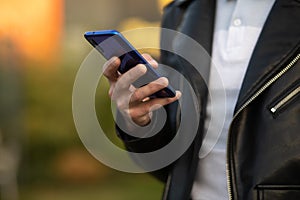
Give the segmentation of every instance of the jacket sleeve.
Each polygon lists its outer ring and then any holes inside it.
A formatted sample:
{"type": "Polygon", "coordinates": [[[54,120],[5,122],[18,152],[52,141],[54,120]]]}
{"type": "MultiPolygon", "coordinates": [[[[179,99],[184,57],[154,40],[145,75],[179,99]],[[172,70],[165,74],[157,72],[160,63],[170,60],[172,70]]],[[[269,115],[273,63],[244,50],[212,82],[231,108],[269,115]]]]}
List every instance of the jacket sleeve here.
{"type": "MultiPolygon", "coordinates": [[[[149,133],[154,135],[146,138],[140,138],[132,136],[130,133],[134,132],[134,130],[127,130],[122,125],[122,129],[116,124],[116,130],[118,135],[122,140],[127,150],[131,152],[142,153],[148,152],[152,152],[161,148],[168,144],[176,135],[177,127],[180,123],[180,112],[179,105],[178,101],[177,101],[168,105],[163,108],[166,112],[166,120],[164,124],[160,130],[156,133],[149,133]]],[[[192,1],[190,0],[186,0],[184,1],[173,1],[167,5],[164,9],[163,18],[161,24],[162,28],[166,28],[176,30],[178,26],[179,26],[185,11],[185,7],[192,1]]],[[[161,50],[161,55],[160,62],[178,69],[181,63],[178,63],[177,58],[175,60],[173,54],[167,51],[161,50]]],[[[169,172],[172,167],[172,164],[160,170],[152,172],[151,173],[160,180],[166,181],[169,172]]],[[[174,38],[167,37],[162,34],[161,37],[161,45],[162,49],[170,49],[170,45],[172,45],[174,38]]],[[[121,122],[121,124],[125,124],[124,119],[119,112],[117,115],[117,121],[121,122]]],[[[149,127],[149,130],[156,130],[152,127],[149,127]]],[[[153,123],[154,127],[157,123],[153,123]]],[[[132,158],[133,160],[139,158],[132,158]]]]}
{"type": "MultiPolygon", "coordinates": [[[[169,143],[173,139],[176,134],[176,126],[177,122],[176,122],[178,106],[178,102],[174,102],[160,109],[165,109],[167,115],[166,120],[162,128],[155,134],[156,129],[151,126],[156,126],[156,122],[147,129],[149,132],[147,133],[153,135],[149,137],[143,137],[139,138],[139,137],[132,136],[132,132],[136,131],[131,129],[130,130],[126,129],[123,125],[121,129],[118,124],[126,124],[125,119],[119,112],[117,115],[117,119],[116,130],[118,135],[122,140],[124,144],[126,149],[131,152],[139,153],[143,153],[152,152],[157,150],[163,147],[169,143]]],[[[162,181],[165,181],[167,177],[169,166],[162,169],[151,173],[152,174],[162,181]]],[[[137,164],[142,161],[137,157],[131,159],[138,160],[137,164]]],[[[155,116],[156,113],[152,114],[155,116]]],[[[144,161],[146,162],[142,164],[144,164],[148,161],[144,161]]]]}

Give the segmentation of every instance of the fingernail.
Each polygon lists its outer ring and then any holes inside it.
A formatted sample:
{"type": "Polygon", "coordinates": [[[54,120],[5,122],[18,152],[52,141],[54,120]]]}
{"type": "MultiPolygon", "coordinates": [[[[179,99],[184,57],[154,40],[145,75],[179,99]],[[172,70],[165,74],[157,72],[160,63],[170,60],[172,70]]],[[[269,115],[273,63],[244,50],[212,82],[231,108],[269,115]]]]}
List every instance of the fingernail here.
{"type": "Polygon", "coordinates": [[[182,96],[182,93],[180,91],[176,91],[176,95],[178,99],[182,96]]]}

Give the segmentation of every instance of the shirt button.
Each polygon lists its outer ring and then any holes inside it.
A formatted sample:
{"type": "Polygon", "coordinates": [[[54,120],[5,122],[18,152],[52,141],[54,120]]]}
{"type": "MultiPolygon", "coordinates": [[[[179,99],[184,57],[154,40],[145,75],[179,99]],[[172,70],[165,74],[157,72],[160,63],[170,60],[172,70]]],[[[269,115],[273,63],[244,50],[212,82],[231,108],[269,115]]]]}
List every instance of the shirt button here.
{"type": "Polygon", "coordinates": [[[238,19],[234,19],[233,24],[236,26],[240,26],[242,23],[241,19],[237,18],[238,19]]]}

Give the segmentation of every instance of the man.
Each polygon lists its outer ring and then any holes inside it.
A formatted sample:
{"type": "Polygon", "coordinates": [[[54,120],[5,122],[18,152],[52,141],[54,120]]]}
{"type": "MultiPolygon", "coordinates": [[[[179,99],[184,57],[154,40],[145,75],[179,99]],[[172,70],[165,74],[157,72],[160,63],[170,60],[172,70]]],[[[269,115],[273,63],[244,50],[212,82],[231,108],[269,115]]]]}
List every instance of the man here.
{"type": "MultiPolygon", "coordinates": [[[[239,199],[243,200],[258,199],[300,199],[300,106],[299,102],[300,92],[300,25],[300,2],[296,0],[264,0],[260,1],[240,0],[235,1],[223,0],[193,0],[179,1],[173,2],[166,7],[163,18],[162,27],[176,30],[191,37],[204,47],[208,53],[212,55],[212,60],[221,74],[227,101],[225,110],[227,114],[219,141],[208,155],[200,160],[198,155],[205,135],[215,134],[207,128],[208,120],[219,113],[211,111],[211,100],[207,97],[210,92],[220,89],[216,84],[216,71],[212,68],[206,77],[189,79],[200,102],[200,120],[197,135],[188,150],[176,161],[169,166],[153,173],[166,183],[164,198],[172,200],[197,199],[239,199]],[[209,80],[208,86],[204,88],[205,80],[209,80]]],[[[130,117],[137,125],[146,126],[151,122],[152,112],[160,107],[155,105],[165,106],[168,116],[166,123],[160,134],[151,138],[133,138],[119,128],[117,129],[127,148],[132,151],[139,152],[148,152],[156,149],[168,143],[176,134],[178,110],[177,100],[182,96],[179,90],[174,98],[149,99],[148,96],[166,86],[169,81],[165,78],[161,78],[141,88],[132,88],[131,83],[146,72],[144,65],[139,65],[121,76],[116,72],[121,60],[114,58],[107,62],[104,74],[110,82],[110,96],[117,104],[123,118],[130,117]],[[126,104],[130,98],[129,106],[126,104]]],[[[175,68],[178,72],[182,69],[185,76],[193,76],[186,69],[191,67],[178,56],[171,53],[162,51],[161,62],[175,68]]],[[[148,55],[143,55],[156,68],[158,64],[148,55]]],[[[162,33],[162,46],[166,45],[166,39],[162,33]]],[[[212,126],[218,126],[217,122],[213,122],[212,126]]],[[[175,41],[168,39],[168,44],[175,41]]]]}

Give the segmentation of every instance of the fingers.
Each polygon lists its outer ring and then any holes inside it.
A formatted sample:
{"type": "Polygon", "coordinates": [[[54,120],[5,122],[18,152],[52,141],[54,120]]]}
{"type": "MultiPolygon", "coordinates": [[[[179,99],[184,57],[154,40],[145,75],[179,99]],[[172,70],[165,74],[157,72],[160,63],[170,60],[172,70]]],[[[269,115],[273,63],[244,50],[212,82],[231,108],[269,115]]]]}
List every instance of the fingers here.
{"type": "Polygon", "coordinates": [[[139,78],[146,73],[147,69],[145,65],[141,64],[138,64],[137,66],[131,69],[122,75],[118,80],[116,84],[116,88],[121,89],[129,89],[129,88],[133,82],[134,82],[139,78]]]}
{"type": "Polygon", "coordinates": [[[140,88],[136,89],[131,98],[131,100],[132,102],[137,101],[142,101],[147,100],[146,98],[158,91],[168,86],[168,79],[164,77],[162,77],[148,84],[147,85],[140,88]]]}
{"type": "Polygon", "coordinates": [[[179,99],[181,97],[181,93],[180,91],[176,91],[176,96],[171,98],[159,98],[151,99],[145,102],[131,106],[130,107],[130,113],[129,113],[132,119],[138,119],[149,115],[151,112],[156,110],[179,99]]]}
{"type": "Polygon", "coordinates": [[[119,76],[118,71],[118,69],[121,63],[120,59],[117,57],[113,57],[110,59],[104,64],[103,69],[103,75],[111,82],[116,82],[119,76]]]}
{"type": "MultiPolygon", "coordinates": [[[[176,96],[172,98],[158,98],[150,99],[149,96],[162,89],[168,86],[168,79],[163,77],[160,78],[142,87],[138,88],[134,88],[132,85],[135,81],[145,74],[147,70],[146,66],[142,64],[137,65],[125,73],[121,75],[118,71],[121,61],[118,57],[113,57],[106,62],[103,67],[103,75],[109,80],[110,84],[109,94],[112,100],[114,100],[122,113],[124,113],[132,119],[136,123],[143,126],[147,124],[151,121],[151,117],[152,111],[156,110],[161,107],[177,100],[180,98],[181,94],[179,91],[176,91],[176,96]]],[[[148,54],[141,54],[153,68],[158,68],[158,63],[148,54]]]]}
{"type": "Polygon", "coordinates": [[[156,60],[155,60],[148,54],[144,54],[146,53],[142,54],[142,55],[152,67],[157,68],[158,68],[158,64],[156,60]]]}
{"type": "MultiPolygon", "coordinates": [[[[117,80],[119,76],[118,69],[121,63],[121,60],[117,57],[113,57],[110,59],[104,64],[103,69],[103,74],[109,81],[113,81],[113,82],[117,81],[117,80]]],[[[148,54],[142,54],[142,56],[146,59],[149,64],[155,68],[158,68],[158,63],[148,54]]]]}
{"type": "MultiPolygon", "coordinates": [[[[120,90],[129,89],[133,82],[134,82],[146,73],[147,69],[144,65],[140,64],[135,67],[131,69],[127,72],[122,75],[117,82],[115,88],[113,85],[113,89],[120,90]]],[[[135,94],[138,96],[133,100],[143,100],[139,98],[143,97],[144,98],[165,87],[168,85],[168,81],[166,78],[160,79],[159,79],[153,83],[148,85],[150,86],[146,89],[143,89],[139,91],[139,93],[135,94]],[[156,85],[160,86],[158,90],[156,89],[155,85],[156,85]]],[[[158,63],[148,54],[143,54],[143,56],[152,66],[157,68],[158,67],[158,63]]],[[[108,93],[112,94],[112,91],[108,93]]]]}

